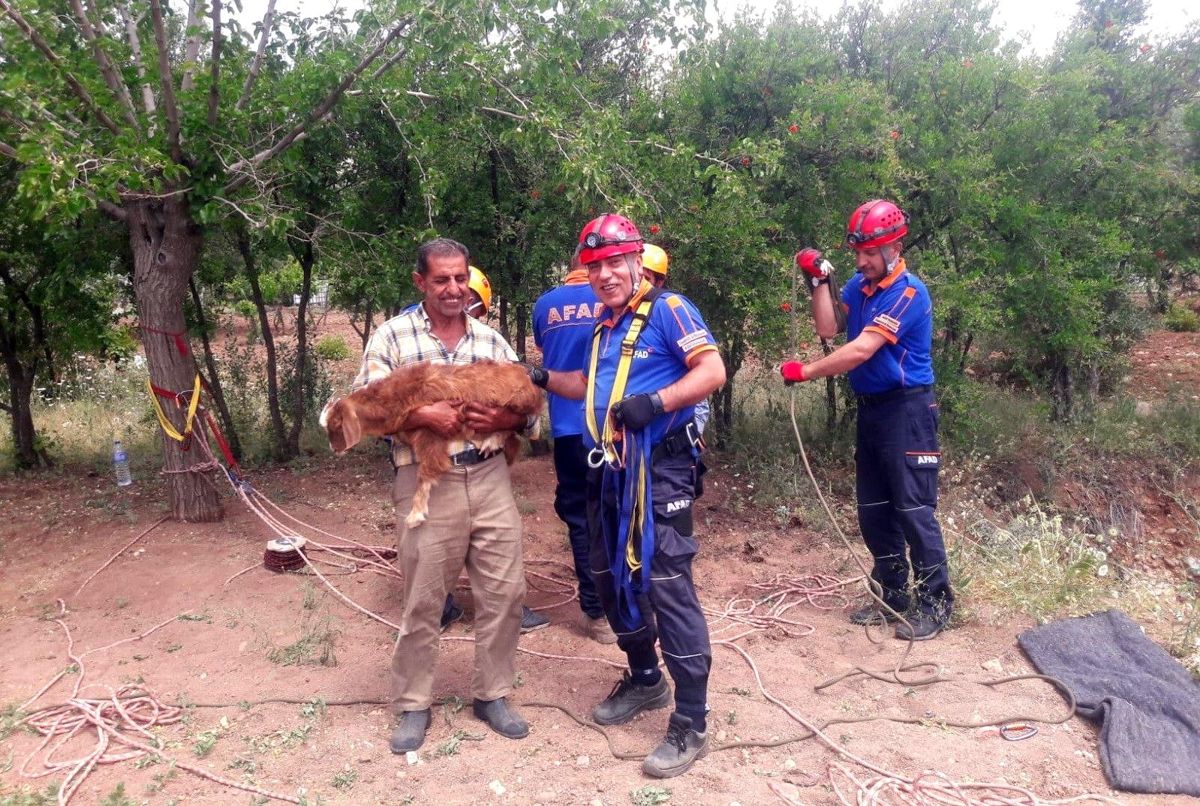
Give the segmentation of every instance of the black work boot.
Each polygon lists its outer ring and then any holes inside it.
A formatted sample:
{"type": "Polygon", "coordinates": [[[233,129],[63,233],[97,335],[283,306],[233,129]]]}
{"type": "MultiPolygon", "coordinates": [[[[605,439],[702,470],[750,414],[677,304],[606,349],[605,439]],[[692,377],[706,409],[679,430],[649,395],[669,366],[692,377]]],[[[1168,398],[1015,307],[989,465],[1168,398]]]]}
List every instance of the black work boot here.
{"type": "Polygon", "coordinates": [[[671,703],[671,691],[664,674],[654,685],[639,685],[633,682],[630,672],[626,671],[607,697],[593,709],[592,716],[596,723],[602,725],[612,725],[626,723],[642,711],[666,707],[671,703]]]}
{"type": "Polygon", "coordinates": [[[667,778],[679,775],[687,771],[697,759],[704,755],[707,748],[707,733],[699,733],[692,729],[692,719],[678,713],[671,713],[667,733],[663,741],[643,762],[643,772],[655,778],[667,778]]]}
{"type": "MultiPolygon", "coordinates": [[[[852,612],[849,617],[851,624],[875,626],[899,621],[898,616],[887,610],[873,597],[868,603],[852,612]]],[[[902,592],[885,589],[881,590],[872,583],[873,590],[893,612],[904,615],[910,606],[910,597],[902,592]]]]}
{"type": "Polygon", "coordinates": [[[430,723],[431,713],[429,709],[418,711],[411,711],[401,714],[399,721],[391,736],[390,743],[391,752],[399,754],[417,750],[423,743],[430,723]]]}
{"type": "Polygon", "coordinates": [[[526,737],[529,732],[528,723],[514,710],[509,706],[505,698],[501,697],[495,700],[487,701],[475,699],[473,703],[473,713],[476,718],[485,722],[497,733],[507,738],[514,739],[520,739],[526,737]]]}
{"type": "Polygon", "coordinates": [[[900,640],[922,641],[934,638],[943,630],[948,623],[950,618],[949,608],[943,605],[922,605],[905,615],[905,623],[896,624],[895,637],[900,640]]]}

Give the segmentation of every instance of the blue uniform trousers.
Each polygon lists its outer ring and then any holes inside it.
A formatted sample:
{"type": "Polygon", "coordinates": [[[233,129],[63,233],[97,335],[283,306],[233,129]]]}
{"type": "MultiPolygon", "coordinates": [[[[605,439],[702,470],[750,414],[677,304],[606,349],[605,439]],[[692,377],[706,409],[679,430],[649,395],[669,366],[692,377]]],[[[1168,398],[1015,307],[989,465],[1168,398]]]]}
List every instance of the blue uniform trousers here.
{"type": "MultiPolygon", "coordinates": [[[[689,449],[671,453],[668,439],[653,452],[651,463],[651,493],[654,506],[656,550],[651,562],[642,566],[641,574],[649,567],[651,585],[648,596],[639,597],[638,604],[645,624],[629,625],[623,619],[617,606],[613,575],[608,566],[613,547],[607,545],[600,518],[616,518],[618,502],[610,495],[601,497],[601,470],[593,470],[589,478],[588,514],[591,539],[590,564],[607,618],[618,638],[618,645],[627,655],[631,670],[642,671],[657,668],[656,640],[660,643],[667,669],[675,684],[676,711],[695,720],[705,719],[707,683],[711,665],[711,650],[708,629],[692,580],[692,561],[698,549],[692,518],[698,462],[689,449]]],[[[603,473],[615,472],[605,467],[603,473]]]]}
{"type": "Polygon", "coordinates": [[[918,608],[944,622],[949,616],[953,600],[942,533],[935,516],[941,455],[938,444],[938,407],[932,388],[926,387],[859,397],[856,461],[858,515],[862,535],[874,559],[872,577],[881,585],[887,605],[901,612],[909,606],[910,557],[914,576],[912,589],[918,608]]]}
{"type": "Polygon", "coordinates": [[[600,618],[604,613],[590,567],[589,554],[589,535],[587,517],[587,451],[583,443],[582,435],[567,435],[554,438],[553,449],[554,465],[557,481],[554,504],[556,514],[567,527],[578,584],[580,607],[589,618],[600,618]]]}

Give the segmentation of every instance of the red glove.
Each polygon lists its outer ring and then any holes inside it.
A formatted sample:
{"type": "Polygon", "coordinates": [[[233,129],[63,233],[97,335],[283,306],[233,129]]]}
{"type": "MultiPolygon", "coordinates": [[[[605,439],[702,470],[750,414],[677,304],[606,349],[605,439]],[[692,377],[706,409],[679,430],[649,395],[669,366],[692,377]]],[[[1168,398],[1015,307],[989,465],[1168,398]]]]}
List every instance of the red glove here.
{"type": "Polygon", "coordinates": [[[792,360],[784,362],[780,365],[780,373],[784,380],[785,385],[791,385],[798,382],[803,382],[810,379],[806,376],[804,364],[799,361],[792,360]]]}
{"type": "Polygon", "coordinates": [[[834,267],[824,258],[822,252],[814,248],[805,248],[796,254],[795,259],[796,265],[808,275],[811,285],[814,289],[827,281],[834,267]]]}

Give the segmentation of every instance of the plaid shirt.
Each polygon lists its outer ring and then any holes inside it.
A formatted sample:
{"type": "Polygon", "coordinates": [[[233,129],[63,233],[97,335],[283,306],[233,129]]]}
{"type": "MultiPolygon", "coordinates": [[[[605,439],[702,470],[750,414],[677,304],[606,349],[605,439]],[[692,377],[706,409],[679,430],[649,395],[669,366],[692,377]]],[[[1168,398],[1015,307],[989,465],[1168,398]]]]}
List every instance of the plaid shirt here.
{"type": "MultiPolygon", "coordinates": [[[[518,356],[499,333],[473,317],[464,315],[467,331],[452,351],[432,332],[431,323],[422,304],[385,322],[373,334],[365,351],[361,368],[352,385],[355,390],[386,376],[395,368],[423,362],[438,364],[470,364],[482,359],[517,362],[518,356]]],[[[398,440],[392,440],[392,460],[396,466],[412,464],[415,458],[410,447],[398,440]]],[[[448,444],[448,454],[453,455],[472,447],[473,443],[462,440],[450,440],[448,444]]],[[[535,437],[540,418],[535,416],[526,425],[524,434],[535,437]]]]}

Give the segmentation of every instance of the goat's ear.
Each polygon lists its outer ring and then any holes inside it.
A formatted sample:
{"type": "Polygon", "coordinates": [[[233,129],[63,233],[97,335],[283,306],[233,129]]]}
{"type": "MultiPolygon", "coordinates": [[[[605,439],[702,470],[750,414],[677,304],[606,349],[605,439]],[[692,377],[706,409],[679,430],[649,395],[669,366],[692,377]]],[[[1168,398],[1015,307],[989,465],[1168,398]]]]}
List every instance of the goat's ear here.
{"type": "Polygon", "coordinates": [[[341,425],[337,438],[341,444],[340,448],[333,444],[335,437],[331,433],[331,444],[337,453],[342,453],[350,449],[362,439],[362,427],[354,407],[350,401],[346,401],[341,407],[342,411],[341,425]]]}

